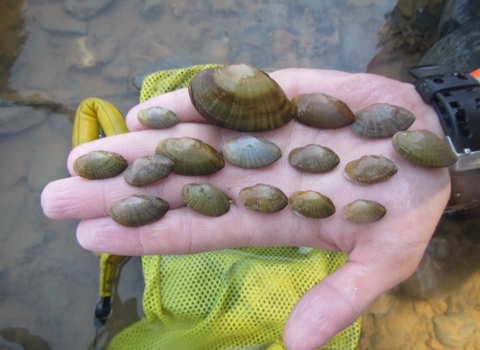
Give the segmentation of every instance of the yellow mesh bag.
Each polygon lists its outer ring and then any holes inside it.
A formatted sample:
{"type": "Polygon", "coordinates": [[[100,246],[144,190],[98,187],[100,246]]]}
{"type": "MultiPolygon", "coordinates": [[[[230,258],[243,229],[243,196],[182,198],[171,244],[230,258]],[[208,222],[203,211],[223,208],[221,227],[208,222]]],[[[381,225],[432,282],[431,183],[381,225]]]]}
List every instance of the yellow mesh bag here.
{"type": "MultiPolygon", "coordinates": [[[[145,318],[119,333],[109,344],[109,350],[139,350],[156,349],[195,350],[260,349],[275,350],[285,349],[282,340],[282,333],[285,321],[295,304],[305,292],[343,264],[347,260],[346,254],[302,247],[281,247],[255,248],[251,247],[225,250],[189,255],[143,256],[142,263],[145,285],[143,304],[145,318]]],[[[142,100],[167,91],[166,86],[184,87],[195,73],[204,68],[210,68],[217,65],[193,66],[194,74],[189,68],[158,72],[146,78],[142,86],[142,100]],[[179,82],[179,76],[188,77],[188,81],[179,82]]],[[[355,349],[360,333],[360,318],[324,345],[324,349],[355,349]]]]}

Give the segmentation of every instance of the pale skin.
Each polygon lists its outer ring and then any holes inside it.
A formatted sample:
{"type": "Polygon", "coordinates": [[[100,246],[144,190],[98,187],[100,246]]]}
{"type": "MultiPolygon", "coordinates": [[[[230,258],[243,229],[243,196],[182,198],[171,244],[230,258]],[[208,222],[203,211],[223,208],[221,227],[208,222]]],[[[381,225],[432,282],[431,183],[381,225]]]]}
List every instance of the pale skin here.
{"type": "MultiPolygon", "coordinates": [[[[309,350],[320,346],[359,317],[374,299],[412,274],[421,258],[446,205],[450,192],[449,170],[425,168],[409,163],[396,154],[389,139],[367,139],[357,135],[348,127],[332,130],[318,130],[292,121],[279,129],[255,134],[275,142],[283,152],[282,159],[265,168],[253,170],[239,169],[227,163],[224,169],[212,175],[189,177],[173,174],[157,183],[141,188],[130,187],[121,175],[111,179],[91,181],[76,176],[71,167],[76,158],[93,150],[104,150],[120,153],[130,163],[140,157],[153,154],[156,145],[161,139],[186,136],[200,139],[220,151],[224,141],[242,134],[209,124],[192,106],[187,90],[183,89],[156,97],[134,107],[127,115],[127,125],[131,133],[106,138],[76,147],[68,157],[68,169],[73,177],[49,183],[42,194],[42,204],[45,214],[52,219],[83,218],[77,229],[78,242],[86,249],[120,255],[187,254],[244,246],[305,246],[345,252],[349,261],[307,292],[296,305],[286,322],[282,338],[288,350],[309,350]],[[280,188],[287,196],[297,190],[315,190],[331,198],[338,211],[332,216],[322,220],[297,217],[288,207],[275,214],[259,214],[244,208],[237,198],[240,189],[259,183],[266,183],[280,188]],[[172,209],[159,221],[143,227],[127,228],[116,224],[108,215],[111,203],[134,194],[156,195],[168,201],[172,209]],[[186,207],[181,197],[181,189],[186,183],[208,181],[221,189],[235,201],[226,215],[216,218],[203,216],[186,207]],[[370,154],[388,157],[398,165],[398,173],[387,181],[367,186],[356,185],[343,177],[343,168],[348,162],[370,154]],[[332,148],[342,161],[333,171],[320,175],[302,173],[289,166],[288,154],[292,149],[312,143],[332,148]],[[344,221],[340,208],[357,199],[370,199],[382,203],[388,211],[381,221],[369,224],[355,224],[344,221]],[[145,130],[136,117],[138,111],[153,106],[160,106],[176,111],[182,122],[168,130],[145,130]]],[[[342,99],[354,112],[379,101],[402,106],[416,115],[417,119],[410,129],[426,129],[444,137],[434,110],[423,102],[412,85],[373,75],[304,69],[286,69],[271,74],[290,98],[301,93],[321,92],[342,99]]]]}

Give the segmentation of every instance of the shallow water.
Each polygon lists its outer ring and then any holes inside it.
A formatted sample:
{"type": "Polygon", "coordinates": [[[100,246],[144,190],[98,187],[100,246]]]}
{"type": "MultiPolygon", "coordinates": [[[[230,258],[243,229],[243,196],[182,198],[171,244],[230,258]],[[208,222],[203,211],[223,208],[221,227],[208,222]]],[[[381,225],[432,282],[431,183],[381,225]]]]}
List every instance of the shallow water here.
{"type": "MultiPolygon", "coordinates": [[[[49,181],[69,176],[64,163],[71,147],[71,122],[77,105],[85,98],[94,96],[108,100],[125,113],[138,102],[138,92],[131,84],[132,78],[152,62],[157,70],[208,62],[227,64],[242,61],[264,68],[302,67],[335,69],[356,72],[372,71],[400,79],[405,79],[404,65],[421,57],[419,52],[392,55],[380,50],[378,32],[387,33],[385,15],[393,10],[396,1],[351,0],[333,1],[298,0],[294,1],[268,0],[129,1],[123,0],[80,2],[73,0],[33,0],[27,1],[5,0],[0,3],[0,209],[0,336],[23,345],[25,349],[91,349],[94,338],[93,310],[98,298],[98,262],[95,256],[79,247],[75,238],[76,221],[51,221],[44,216],[38,202],[41,191],[49,181]],[[79,7],[105,3],[105,8],[79,7]]],[[[458,223],[445,220],[416,274],[410,280],[380,298],[365,314],[360,348],[395,349],[399,348],[438,349],[445,347],[438,339],[433,318],[448,313],[459,313],[468,326],[480,320],[479,291],[477,240],[473,234],[480,229],[477,221],[458,223]]],[[[103,345],[115,334],[141,317],[141,296],[143,285],[139,260],[133,257],[123,268],[111,318],[98,338],[103,345]]],[[[480,348],[480,337],[474,327],[461,347],[480,348]]]]}

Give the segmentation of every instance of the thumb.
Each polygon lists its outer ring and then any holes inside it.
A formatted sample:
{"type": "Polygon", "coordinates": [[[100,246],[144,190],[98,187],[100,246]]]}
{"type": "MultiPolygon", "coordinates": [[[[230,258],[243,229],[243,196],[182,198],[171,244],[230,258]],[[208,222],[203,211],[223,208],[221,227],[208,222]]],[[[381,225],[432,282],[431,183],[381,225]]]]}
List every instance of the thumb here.
{"type": "Polygon", "coordinates": [[[393,259],[391,255],[388,264],[380,259],[366,264],[350,260],[333,273],[325,278],[318,284],[305,293],[293,309],[286,322],[283,334],[283,340],[287,350],[311,350],[321,346],[338,333],[354,322],[375,298],[405,279],[413,272],[416,266],[417,259],[413,259],[409,265],[404,265],[405,259],[393,259]],[[404,264],[398,264],[398,260],[402,260],[404,264]],[[393,260],[397,260],[395,265],[393,260]]]}

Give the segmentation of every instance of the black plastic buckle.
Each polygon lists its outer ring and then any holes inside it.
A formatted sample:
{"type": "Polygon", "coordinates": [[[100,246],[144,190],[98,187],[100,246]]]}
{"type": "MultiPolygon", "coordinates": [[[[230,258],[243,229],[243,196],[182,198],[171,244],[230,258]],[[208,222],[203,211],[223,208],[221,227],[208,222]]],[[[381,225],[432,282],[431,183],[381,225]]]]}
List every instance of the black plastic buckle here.
{"type": "Polygon", "coordinates": [[[451,169],[455,171],[461,171],[480,168],[480,83],[467,73],[457,71],[447,66],[438,65],[434,66],[425,66],[413,67],[408,71],[417,79],[414,83],[417,91],[425,102],[433,106],[437,112],[448,143],[459,157],[457,163],[451,169]]]}

